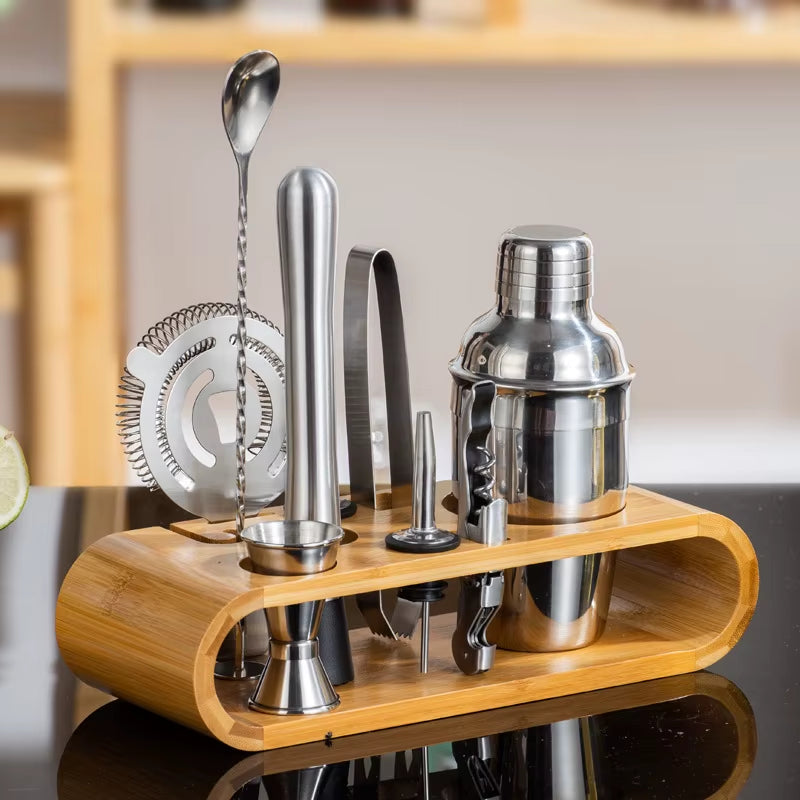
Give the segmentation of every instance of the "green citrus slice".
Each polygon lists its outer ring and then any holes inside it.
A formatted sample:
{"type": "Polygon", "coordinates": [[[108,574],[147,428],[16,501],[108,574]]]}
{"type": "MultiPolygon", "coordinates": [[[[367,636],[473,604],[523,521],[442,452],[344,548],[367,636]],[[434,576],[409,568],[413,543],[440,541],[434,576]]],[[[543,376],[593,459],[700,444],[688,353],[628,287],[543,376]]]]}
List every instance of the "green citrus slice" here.
{"type": "Polygon", "coordinates": [[[0,530],[11,524],[18,517],[24,506],[28,495],[29,483],[29,475],[26,462],[21,448],[13,433],[0,426],[0,530]]]}

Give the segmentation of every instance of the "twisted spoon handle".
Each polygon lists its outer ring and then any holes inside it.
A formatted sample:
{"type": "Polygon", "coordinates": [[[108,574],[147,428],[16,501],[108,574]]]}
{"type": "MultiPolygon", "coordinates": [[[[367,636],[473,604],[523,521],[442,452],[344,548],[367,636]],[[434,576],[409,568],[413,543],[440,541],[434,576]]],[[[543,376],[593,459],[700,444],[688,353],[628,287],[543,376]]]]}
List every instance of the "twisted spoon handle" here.
{"type": "Polygon", "coordinates": [[[236,529],[237,539],[241,539],[245,516],[246,477],[245,472],[246,450],[245,446],[246,424],[246,379],[247,375],[246,352],[246,325],[247,305],[246,292],[247,280],[246,267],[247,245],[247,174],[248,164],[245,158],[239,161],[239,199],[237,249],[237,328],[236,341],[237,349],[236,372],[236,479],[235,495],[236,505],[236,529]]]}

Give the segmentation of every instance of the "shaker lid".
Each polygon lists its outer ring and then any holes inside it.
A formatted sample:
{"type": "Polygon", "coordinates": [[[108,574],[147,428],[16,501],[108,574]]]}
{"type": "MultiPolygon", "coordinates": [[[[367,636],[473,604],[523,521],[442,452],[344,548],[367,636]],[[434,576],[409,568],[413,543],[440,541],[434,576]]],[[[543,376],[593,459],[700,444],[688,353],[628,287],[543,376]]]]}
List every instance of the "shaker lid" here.
{"type": "Polygon", "coordinates": [[[578,228],[552,225],[528,225],[509,229],[500,240],[497,267],[497,307],[473,322],[463,338],[458,355],[450,364],[450,372],[459,379],[473,381],[488,379],[503,387],[540,391],[580,392],[629,383],[636,374],[627,361],[619,336],[611,326],[594,312],[591,301],[592,294],[593,250],[590,238],[578,228]]]}
{"type": "Polygon", "coordinates": [[[588,236],[579,229],[554,225],[527,225],[512,228],[502,236],[498,250],[496,286],[499,295],[512,298],[516,297],[549,301],[578,301],[588,299],[592,294],[592,243],[588,236]]]}
{"type": "Polygon", "coordinates": [[[526,262],[519,265],[521,271],[535,271],[534,264],[539,263],[585,261],[591,259],[593,251],[591,240],[582,230],[572,227],[556,225],[521,225],[506,231],[501,240],[499,247],[501,258],[511,262],[526,262]]]}

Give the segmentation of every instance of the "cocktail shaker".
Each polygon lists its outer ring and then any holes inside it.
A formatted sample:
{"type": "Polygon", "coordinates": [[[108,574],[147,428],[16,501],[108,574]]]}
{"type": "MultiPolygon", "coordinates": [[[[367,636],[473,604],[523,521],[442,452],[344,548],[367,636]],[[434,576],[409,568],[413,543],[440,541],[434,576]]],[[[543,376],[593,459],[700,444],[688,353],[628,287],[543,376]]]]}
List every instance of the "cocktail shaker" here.
{"type": "MultiPolygon", "coordinates": [[[[492,493],[508,501],[508,523],[559,523],[589,520],[619,512],[624,506],[628,482],[627,459],[629,388],[634,375],[617,334],[593,309],[593,247],[584,232],[566,226],[521,226],[507,231],[500,241],[496,280],[496,305],[470,325],[450,369],[453,377],[454,450],[458,450],[458,426],[466,395],[476,383],[489,380],[497,387],[487,447],[494,459],[492,493]]],[[[583,556],[506,572],[503,606],[490,631],[502,648],[527,650],[561,650],[584,646],[600,635],[609,603],[614,554],[583,556]]],[[[454,451],[454,492],[458,499],[460,453],[454,451]]]]}

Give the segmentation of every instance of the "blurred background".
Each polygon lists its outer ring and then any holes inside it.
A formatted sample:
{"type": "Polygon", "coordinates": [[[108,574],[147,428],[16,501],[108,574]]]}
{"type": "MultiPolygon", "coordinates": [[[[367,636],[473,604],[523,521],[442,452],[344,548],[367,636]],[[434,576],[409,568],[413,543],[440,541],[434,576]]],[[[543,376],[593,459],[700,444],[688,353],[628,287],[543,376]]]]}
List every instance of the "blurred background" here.
{"type": "Polygon", "coordinates": [[[194,302],[235,299],[236,172],[219,114],[219,95],[228,65],[248,49],[270,48],[282,62],[282,90],[250,172],[249,305],[282,325],[274,195],[282,174],[299,163],[324,167],[340,188],[339,307],[345,255],[354,243],[387,247],[400,269],[414,405],[434,412],[441,476],[449,475],[449,362],[469,322],[492,305],[496,244],[503,229],[523,223],[558,223],[584,228],[595,241],[596,309],[616,326],[639,373],[632,391],[631,478],[640,482],[796,482],[800,457],[800,376],[798,356],[800,269],[800,3],[735,0],[274,0],[0,0],[0,423],[18,430],[37,484],[109,484],[129,480],[115,430],[116,387],[126,352],[160,318],[194,302]]]}

